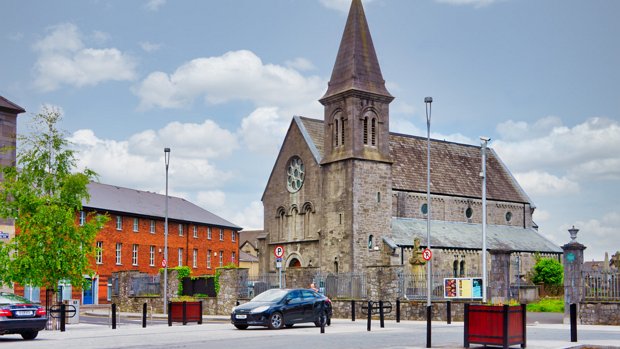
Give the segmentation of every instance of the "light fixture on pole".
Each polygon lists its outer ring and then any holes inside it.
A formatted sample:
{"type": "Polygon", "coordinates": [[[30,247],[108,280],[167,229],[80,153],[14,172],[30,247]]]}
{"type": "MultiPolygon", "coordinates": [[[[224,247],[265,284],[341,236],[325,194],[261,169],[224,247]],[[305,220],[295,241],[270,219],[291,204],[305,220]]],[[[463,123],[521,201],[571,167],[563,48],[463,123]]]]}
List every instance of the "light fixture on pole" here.
{"type": "Polygon", "coordinates": [[[168,301],[167,296],[167,290],[168,262],[168,172],[170,156],[170,148],[165,147],[164,150],[164,155],[166,176],[165,181],[165,211],[164,234],[164,292],[163,313],[167,315],[167,305],[168,301]]]}
{"type": "Polygon", "coordinates": [[[482,284],[483,288],[482,289],[483,303],[487,303],[487,250],[486,239],[487,212],[486,201],[486,153],[487,145],[490,140],[490,137],[480,137],[481,142],[482,162],[482,170],[481,174],[482,180],[482,284]]]}
{"type": "MultiPolygon", "coordinates": [[[[427,247],[430,251],[431,247],[430,226],[431,216],[430,179],[430,134],[431,112],[431,106],[433,101],[432,97],[425,97],[424,101],[426,108],[427,134],[427,247]]],[[[431,348],[431,305],[432,283],[432,269],[431,262],[429,259],[427,262],[427,344],[427,348],[431,348]]]]}

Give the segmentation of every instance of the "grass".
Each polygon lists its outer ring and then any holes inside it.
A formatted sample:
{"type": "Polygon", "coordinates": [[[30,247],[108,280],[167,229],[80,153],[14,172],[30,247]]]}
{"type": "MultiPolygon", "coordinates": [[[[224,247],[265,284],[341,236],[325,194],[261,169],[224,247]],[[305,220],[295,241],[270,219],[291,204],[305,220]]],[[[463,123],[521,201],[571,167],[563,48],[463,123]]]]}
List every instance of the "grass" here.
{"type": "Polygon", "coordinates": [[[540,302],[527,304],[527,312],[549,312],[564,313],[564,300],[556,298],[544,298],[539,301],[540,302]]]}

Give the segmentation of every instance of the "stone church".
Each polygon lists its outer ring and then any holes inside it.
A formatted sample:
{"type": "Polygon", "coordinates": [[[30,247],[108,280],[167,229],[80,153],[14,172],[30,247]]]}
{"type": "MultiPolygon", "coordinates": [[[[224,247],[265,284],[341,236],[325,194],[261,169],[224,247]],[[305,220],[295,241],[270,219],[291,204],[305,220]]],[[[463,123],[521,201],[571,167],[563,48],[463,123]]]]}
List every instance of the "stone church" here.
{"type": "MultiPolygon", "coordinates": [[[[394,98],[386,88],[361,1],[353,0],[326,93],[318,101],[325,107],[322,120],[294,115],[263,194],[265,232],[259,241],[261,271],[275,271],[274,246],[284,246],[283,268],[314,267],[322,273],[342,273],[360,271],[367,266],[388,265],[407,265],[413,249],[415,238],[419,238],[421,247],[426,247],[427,219],[428,208],[426,200],[427,138],[389,132],[390,104],[394,98]]],[[[481,147],[431,139],[431,240],[433,269],[460,276],[481,273],[482,227],[482,212],[481,147]]],[[[535,206],[495,152],[489,148],[487,156],[487,246],[491,255],[497,251],[512,263],[521,256],[521,265],[510,273],[523,274],[529,270],[533,254],[560,255],[561,249],[540,235],[532,219],[535,206]]]]}

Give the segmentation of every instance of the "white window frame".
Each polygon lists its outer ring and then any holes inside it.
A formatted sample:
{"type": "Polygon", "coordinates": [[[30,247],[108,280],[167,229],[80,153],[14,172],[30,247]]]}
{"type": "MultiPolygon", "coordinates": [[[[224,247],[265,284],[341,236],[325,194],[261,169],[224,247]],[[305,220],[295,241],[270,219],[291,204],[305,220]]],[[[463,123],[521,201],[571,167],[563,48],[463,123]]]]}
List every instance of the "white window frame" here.
{"type": "Polygon", "coordinates": [[[211,263],[212,254],[212,250],[208,250],[207,253],[207,268],[210,269],[212,268],[211,263]]]}
{"type": "Polygon", "coordinates": [[[85,222],[85,213],[84,211],[80,211],[79,216],[79,224],[80,226],[84,226],[85,222]]]}
{"type": "Polygon", "coordinates": [[[135,217],[133,219],[133,230],[134,232],[138,232],[139,230],[139,218],[135,217]]]}
{"type": "Polygon", "coordinates": [[[103,264],[103,241],[97,241],[96,244],[96,249],[97,247],[96,254],[96,264],[103,264]]]}
{"type": "Polygon", "coordinates": [[[219,266],[222,267],[223,267],[223,254],[224,256],[223,252],[225,251],[220,250],[219,253],[219,266]]]}
{"type": "Polygon", "coordinates": [[[153,233],[153,235],[156,231],[156,225],[155,220],[152,220],[151,218],[150,223],[150,233],[153,233]]]}
{"type": "Polygon", "coordinates": [[[155,246],[151,244],[150,249],[149,264],[150,266],[154,266],[155,264],[155,246]]]}
{"type": "Polygon", "coordinates": [[[224,241],[224,229],[222,228],[220,228],[220,241],[224,241]]]}
{"type": "Polygon", "coordinates": [[[179,236],[184,236],[183,228],[183,224],[180,223],[178,224],[179,236]]]}
{"type": "Polygon", "coordinates": [[[233,251],[231,254],[231,263],[235,264],[236,262],[236,253],[233,251]]]}
{"type": "Polygon", "coordinates": [[[120,243],[116,243],[116,265],[122,265],[122,243],[118,242],[120,243]]]}
{"type": "Polygon", "coordinates": [[[232,242],[236,242],[236,233],[233,229],[231,232],[231,240],[232,242]]]}
{"type": "Polygon", "coordinates": [[[198,251],[197,249],[193,249],[193,268],[197,268],[198,258],[198,251]]]}
{"type": "Polygon", "coordinates": [[[133,244],[132,247],[132,264],[133,266],[137,266],[138,265],[138,261],[139,245],[137,244],[133,244]]]}
{"type": "Polygon", "coordinates": [[[208,240],[212,240],[212,229],[211,227],[207,227],[207,238],[208,240]]]}
{"type": "Polygon", "coordinates": [[[121,231],[122,229],[122,216],[118,215],[116,217],[116,230],[121,231]]]}
{"type": "Polygon", "coordinates": [[[194,238],[198,238],[198,230],[196,225],[193,225],[193,236],[194,238]]]}
{"type": "Polygon", "coordinates": [[[179,248],[178,251],[178,266],[183,266],[183,248],[179,248]]]}

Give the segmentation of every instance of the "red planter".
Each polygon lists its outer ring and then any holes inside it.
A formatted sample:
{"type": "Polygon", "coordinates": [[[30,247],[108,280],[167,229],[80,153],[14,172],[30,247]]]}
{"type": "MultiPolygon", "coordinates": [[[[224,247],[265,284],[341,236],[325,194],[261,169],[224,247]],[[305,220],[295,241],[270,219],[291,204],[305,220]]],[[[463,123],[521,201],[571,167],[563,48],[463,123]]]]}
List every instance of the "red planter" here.
{"type": "Polygon", "coordinates": [[[468,348],[470,344],[496,345],[501,346],[506,349],[513,345],[520,344],[521,348],[526,348],[526,305],[522,304],[518,306],[498,305],[499,306],[487,305],[477,305],[465,304],[464,325],[464,347],[468,348]]]}
{"type": "Polygon", "coordinates": [[[173,322],[181,322],[185,325],[188,322],[197,322],[198,324],[202,324],[202,302],[190,302],[185,301],[181,302],[168,302],[168,322],[170,327],[173,322]]]}

